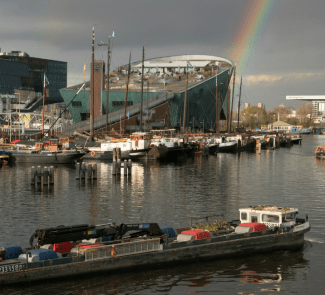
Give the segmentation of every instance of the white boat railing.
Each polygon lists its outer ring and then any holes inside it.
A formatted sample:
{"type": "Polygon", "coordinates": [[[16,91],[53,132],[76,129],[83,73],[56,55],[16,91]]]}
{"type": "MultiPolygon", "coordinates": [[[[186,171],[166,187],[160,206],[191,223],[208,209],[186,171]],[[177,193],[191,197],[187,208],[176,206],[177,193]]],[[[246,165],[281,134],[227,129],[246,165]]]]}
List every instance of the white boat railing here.
{"type": "Polygon", "coordinates": [[[85,252],[85,261],[107,258],[112,258],[116,257],[136,254],[149,252],[156,251],[160,250],[160,239],[151,239],[149,240],[123,243],[111,245],[103,246],[96,247],[87,249],[85,252]]]}

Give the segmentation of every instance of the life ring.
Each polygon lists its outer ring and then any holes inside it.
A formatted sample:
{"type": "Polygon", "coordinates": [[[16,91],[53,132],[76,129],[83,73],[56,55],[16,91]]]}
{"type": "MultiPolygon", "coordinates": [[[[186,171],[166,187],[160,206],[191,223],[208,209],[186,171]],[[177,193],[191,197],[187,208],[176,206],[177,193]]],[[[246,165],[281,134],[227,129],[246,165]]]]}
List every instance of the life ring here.
{"type": "Polygon", "coordinates": [[[89,154],[93,157],[96,155],[95,151],[93,151],[89,154]]]}

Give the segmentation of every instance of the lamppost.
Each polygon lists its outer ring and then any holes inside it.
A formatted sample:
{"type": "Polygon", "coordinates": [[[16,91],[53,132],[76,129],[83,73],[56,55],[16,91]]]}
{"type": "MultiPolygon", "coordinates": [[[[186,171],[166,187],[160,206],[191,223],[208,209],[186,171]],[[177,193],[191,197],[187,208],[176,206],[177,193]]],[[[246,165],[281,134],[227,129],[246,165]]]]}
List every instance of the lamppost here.
{"type": "MultiPolygon", "coordinates": [[[[18,94],[19,96],[19,140],[20,138],[20,130],[21,126],[20,121],[20,108],[21,110],[20,103],[20,93],[14,93],[15,95],[18,94]]],[[[16,109],[16,114],[17,112],[17,107],[16,109]]]]}

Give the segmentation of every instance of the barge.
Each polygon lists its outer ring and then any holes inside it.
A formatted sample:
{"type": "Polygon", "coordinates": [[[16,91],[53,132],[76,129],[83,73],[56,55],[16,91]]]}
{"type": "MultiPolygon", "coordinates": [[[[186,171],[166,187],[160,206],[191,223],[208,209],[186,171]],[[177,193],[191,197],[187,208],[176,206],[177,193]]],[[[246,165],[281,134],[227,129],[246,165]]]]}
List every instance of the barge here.
{"type": "Polygon", "coordinates": [[[99,272],[120,270],[145,266],[156,267],[163,263],[178,263],[184,261],[192,261],[230,256],[237,256],[281,250],[294,250],[303,246],[304,240],[304,234],[310,230],[308,216],[304,219],[298,218],[298,208],[283,208],[271,206],[258,206],[240,209],[240,219],[229,222],[221,221],[228,227],[221,229],[212,226],[210,231],[199,229],[199,225],[183,229],[175,229],[171,227],[160,227],[156,224],[148,223],[121,225],[110,224],[97,226],[85,225],[36,230],[30,240],[30,248],[22,250],[19,246],[0,245],[0,257],[5,258],[0,263],[0,285],[15,284],[99,272]],[[33,238],[38,238],[37,247],[33,246],[33,238]],[[13,249],[20,249],[14,253],[13,249]],[[7,248],[10,251],[4,254],[7,248]],[[133,232],[126,236],[129,231],[133,232]],[[85,238],[80,241],[80,237],[85,238]]]}

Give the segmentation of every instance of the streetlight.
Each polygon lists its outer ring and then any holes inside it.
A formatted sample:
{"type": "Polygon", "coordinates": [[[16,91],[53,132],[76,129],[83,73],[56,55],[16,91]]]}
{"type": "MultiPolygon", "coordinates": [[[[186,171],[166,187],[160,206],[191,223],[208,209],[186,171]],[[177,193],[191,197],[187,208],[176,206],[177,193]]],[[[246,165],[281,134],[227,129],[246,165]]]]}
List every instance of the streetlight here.
{"type": "MultiPolygon", "coordinates": [[[[15,95],[18,94],[19,96],[19,140],[20,138],[20,130],[21,126],[20,121],[20,93],[14,93],[15,95]]],[[[17,112],[17,107],[16,109],[16,114],[17,112]]]]}

